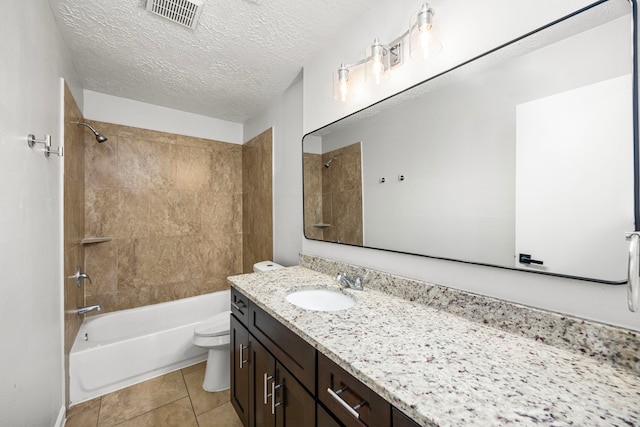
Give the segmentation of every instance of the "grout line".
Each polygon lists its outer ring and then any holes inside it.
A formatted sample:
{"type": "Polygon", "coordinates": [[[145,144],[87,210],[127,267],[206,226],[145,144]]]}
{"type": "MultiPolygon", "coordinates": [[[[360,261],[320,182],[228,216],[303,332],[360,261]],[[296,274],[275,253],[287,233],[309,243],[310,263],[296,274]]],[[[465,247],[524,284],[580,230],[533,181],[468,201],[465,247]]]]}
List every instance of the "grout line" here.
{"type": "Polygon", "coordinates": [[[184,368],[180,370],[187,393],[187,397],[189,398],[189,402],[191,406],[194,417],[197,425],[199,426],[198,417],[195,410],[188,385],[187,386],[184,370],[184,368]]]}

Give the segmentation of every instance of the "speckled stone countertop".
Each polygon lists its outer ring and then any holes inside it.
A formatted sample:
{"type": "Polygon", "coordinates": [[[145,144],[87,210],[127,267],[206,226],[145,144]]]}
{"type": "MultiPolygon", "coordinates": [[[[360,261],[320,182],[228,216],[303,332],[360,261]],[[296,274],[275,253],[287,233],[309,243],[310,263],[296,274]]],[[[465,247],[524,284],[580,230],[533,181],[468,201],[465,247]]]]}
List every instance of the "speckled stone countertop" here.
{"type": "Polygon", "coordinates": [[[510,424],[560,426],[598,426],[603,425],[640,426],[640,377],[634,373],[599,361],[595,359],[475,322],[439,309],[371,289],[361,291],[341,290],[356,299],[356,305],[346,310],[334,312],[320,312],[301,309],[286,301],[285,296],[294,289],[313,286],[340,289],[333,277],[302,267],[290,267],[257,274],[249,274],[229,277],[230,283],[259,306],[421,425],[458,426],[498,426],[510,424]]]}

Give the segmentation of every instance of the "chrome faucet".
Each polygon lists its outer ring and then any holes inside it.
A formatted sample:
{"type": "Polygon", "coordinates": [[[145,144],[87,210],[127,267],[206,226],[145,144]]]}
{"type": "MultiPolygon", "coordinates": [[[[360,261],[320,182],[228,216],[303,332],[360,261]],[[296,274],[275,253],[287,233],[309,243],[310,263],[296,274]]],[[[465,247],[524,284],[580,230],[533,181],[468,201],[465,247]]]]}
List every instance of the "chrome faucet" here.
{"type": "Polygon", "coordinates": [[[345,287],[356,290],[363,290],[363,279],[359,276],[357,276],[353,279],[348,276],[345,273],[341,272],[336,276],[336,280],[345,287]]]}
{"type": "Polygon", "coordinates": [[[92,311],[101,311],[101,306],[98,304],[94,305],[88,306],[78,308],[77,313],[78,315],[82,315],[92,311]]]}
{"type": "Polygon", "coordinates": [[[91,278],[84,271],[83,273],[82,267],[78,267],[76,273],[72,276],[68,277],[75,279],[78,287],[81,287],[82,281],[83,280],[88,279],[90,284],[92,283],[91,278]]]}

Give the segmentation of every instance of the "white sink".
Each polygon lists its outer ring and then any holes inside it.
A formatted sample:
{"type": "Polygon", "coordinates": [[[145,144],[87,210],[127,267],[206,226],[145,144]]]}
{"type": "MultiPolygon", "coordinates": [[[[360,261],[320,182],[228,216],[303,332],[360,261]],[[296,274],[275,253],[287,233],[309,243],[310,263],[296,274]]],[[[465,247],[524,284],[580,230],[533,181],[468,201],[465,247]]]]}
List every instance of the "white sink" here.
{"type": "Polygon", "coordinates": [[[302,289],[291,292],[286,297],[287,301],[299,307],[310,310],[321,311],[337,311],[346,309],[355,305],[356,301],[348,295],[336,290],[319,288],[317,289],[302,289]]]}

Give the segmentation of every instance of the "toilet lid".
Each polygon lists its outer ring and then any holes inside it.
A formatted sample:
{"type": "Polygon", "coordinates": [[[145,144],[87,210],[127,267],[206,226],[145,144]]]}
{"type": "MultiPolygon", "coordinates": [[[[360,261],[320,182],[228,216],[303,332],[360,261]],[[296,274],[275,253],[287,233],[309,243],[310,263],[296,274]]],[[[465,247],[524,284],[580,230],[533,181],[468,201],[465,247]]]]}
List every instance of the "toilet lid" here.
{"type": "Polygon", "coordinates": [[[195,327],[194,332],[196,335],[203,336],[217,336],[222,335],[229,334],[230,326],[230,311],[225,311],[225,312],[217,314],[216,315],[204,320],[195,327]]]}

